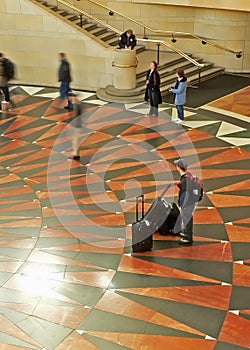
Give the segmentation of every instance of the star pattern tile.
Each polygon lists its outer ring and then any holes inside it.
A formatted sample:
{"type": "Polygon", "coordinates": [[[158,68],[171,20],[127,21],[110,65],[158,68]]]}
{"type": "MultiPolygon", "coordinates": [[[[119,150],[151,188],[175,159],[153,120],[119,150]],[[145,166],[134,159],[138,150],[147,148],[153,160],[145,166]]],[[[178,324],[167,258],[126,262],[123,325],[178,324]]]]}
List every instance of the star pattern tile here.
{"type": "MultiPolygon", "coordinates": [[[[100,102],[94,93],[75,90],[75,99],[83,103],[84,109],[80,143],[81,161],[68,160],[72,152],[72,137],[76,130],[72,125],[73,113],[66,111],[58,103],[58,92],[55,88],[11,86],[12,110],[0,113],[0,348],[4,350],[55,350],[78,349],[189,350],[242,350],[250,348],[250,228],[249,211],[250,175],[249,130],[245,117],[249,115],[242,103],[250,93],[247,88],[212,103],[213,110],[206,107],[187,111],[184,123],[180,126],[174,123],[175,110],[167,104],[162,104],[158,118],[145,117],[148,107],[146,103],[118,104],[100,102]],[[194,215],[195,229],[194,242],[191,247],[180,247],[177,237],[155,233],[153,251],[131,254],[131,225],[135,218],[135,196],[144,193],[146,210],[166,186],[179,180],[173,161],[180,156],[186,156],[192,171],[202,178],[205,190],[204,198],[198,205],[194,215]],[[223,119],[223,109],[239,114],[237,118],[223,119]]],[[[177,191],[174,185],[166,194],[167,201],[176,200],[177,191]]]]}

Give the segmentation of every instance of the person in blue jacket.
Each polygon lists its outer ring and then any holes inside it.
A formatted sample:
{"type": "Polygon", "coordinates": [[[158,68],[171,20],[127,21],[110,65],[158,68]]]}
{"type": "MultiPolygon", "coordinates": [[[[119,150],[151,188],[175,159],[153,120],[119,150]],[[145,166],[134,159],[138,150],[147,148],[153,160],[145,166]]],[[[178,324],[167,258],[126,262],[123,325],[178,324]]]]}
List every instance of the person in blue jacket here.
{"type": "Polygon", "coordinates": [[[174,121],[177,123],[181,123],[184,119],[184,105],[186,101],[187,80],[185,76],[184,71],[180,69],[176,73],[177,79],[174,85],[169,91],[171,91],[174,95],[174,102],[176,106],[178,118],[174,121]]]}

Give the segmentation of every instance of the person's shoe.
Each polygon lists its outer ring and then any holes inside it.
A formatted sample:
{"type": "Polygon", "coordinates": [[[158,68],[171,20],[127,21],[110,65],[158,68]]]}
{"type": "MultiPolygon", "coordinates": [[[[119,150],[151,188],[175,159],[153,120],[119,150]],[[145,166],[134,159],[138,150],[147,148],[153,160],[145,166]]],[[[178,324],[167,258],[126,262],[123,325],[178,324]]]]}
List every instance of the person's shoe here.
{"type": "Polygon", "coordinates": [[[170,230],[171,234],[174,236],[180,236],[182,233],[182,231],[179,231],[175,232],[174,230],[170,230]]]}
{"type": "Polygon", "coordinates": [[[181,239],[178,243],[181,245],[192,245],[193,241],[191,240],[189,240],[185,238],[181,238],[181,239]]]}
{"type": "Polygon", "coordinates": [[[73,106],[69,105],[65,106],[64,109],[66,109],[70,111],[74,110],[73,109],[73,106]]]}
{"type": "Polygon", "coordinates": [[[185,234],[181,231],[180,230],[179,234],[181,237],[185,237],[185,234]]]}
{"type": "Polygon", "coordinates": [[[175,122],[178,124],[183,122],[184,121],[178,118],[175,122]]]}
{"type": "Polygon", "coordinates": [[[152,114],[152,117],[158,117],[158,115],[154,114],[152,114]]]}
{"type": "Polygon", "coordinates": [[[69,156],[68,159],[79,160],[80,158],[80,156],[78,155],[71,155],[73,156],[69,156]]]}

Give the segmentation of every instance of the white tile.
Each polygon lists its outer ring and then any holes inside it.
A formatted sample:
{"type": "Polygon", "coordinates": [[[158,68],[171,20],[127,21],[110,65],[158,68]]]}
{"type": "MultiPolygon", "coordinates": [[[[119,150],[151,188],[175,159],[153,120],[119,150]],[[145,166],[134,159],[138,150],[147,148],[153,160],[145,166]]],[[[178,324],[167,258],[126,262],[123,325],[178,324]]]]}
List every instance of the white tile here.
{"type": "Polygon", "coordinates": [[[33,95],[42,90],[44,89],[41,87],[24,86],[20,86],[22,89],[30,95],[33,95]]]}
{"type": "Polygon", "coordinates": [[[73,93],[76,94],[76,95],[79,100],[83,100],[93,96],[96,94],[91,92],[90,92],[74,91],[73,89],[73,93]]]}
{"type": "Polygon", "coordinates": [[[41,97],[51,98],[51,99],[59,97],[59,90],[58,92],[48,93],[44,93],[36,94],[36,96],[41,97]]]}
{"type": "MultiPolygon", "coordinates": [[[[98,105],[104,105],[108,104],[108,102],[99,100],[89,100],[85,101],[87,103],[98,105]]],[[[82,101],[84,102],[84,100],[82,101]]]]}
{"type": "Polygon", "coordinates": [[[247,130],[243,128],[242,128],[226,122],[222,122],[220,127],[218,131],[216,136],[218,137],[221,136],[228,134],[234,133],[240,131],[247,130]]]}
{"type": "Polygon", "coordinates": [[[224,141],[232,144],[236,146],[241,146],[250,144],[250,142],[249,138],[241,138],[225,137],[217,137],[220,139],[224,141]]]}
{"type": "Polygon", "coordinates": [[[188,121],[184,120],[182,123],[183,125],[193,128],[197,128],[202,127],[204,126],[218,123],[218,121],[206,121],[202,120],[198,121],[188,121]]]}
{"type": "Polygon", "coordinates": [[[143,106],[145,104],[141,102],[139,103],[126,103],[124,104],[125,108],[125,109],[129,109],[130,110],[134,108],[139,106],[143,106]]]}

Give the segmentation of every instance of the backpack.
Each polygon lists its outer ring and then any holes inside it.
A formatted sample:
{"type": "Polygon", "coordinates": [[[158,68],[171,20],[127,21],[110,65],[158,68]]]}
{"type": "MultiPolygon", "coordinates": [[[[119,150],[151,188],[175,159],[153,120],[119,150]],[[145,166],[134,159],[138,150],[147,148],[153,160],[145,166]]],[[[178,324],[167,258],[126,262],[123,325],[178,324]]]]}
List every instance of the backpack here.
{"type": "Polygon", "coordinates": [[[10,60],[6,58],[4,59],[5,65],[5,69],[7,80],[13,79],[15,74],[15,70],[14,63],[10,60]]]}
{"type": "Polygon", "coordinates": [[[192,202],[197,202],[202,200],[204,191],[203,185],[201,181],[197,176],[193,176],[192,174],[188,173],[186,173],[186,177],[193,181],[190,181],[191,187],[190,194],[192,202]]]}

